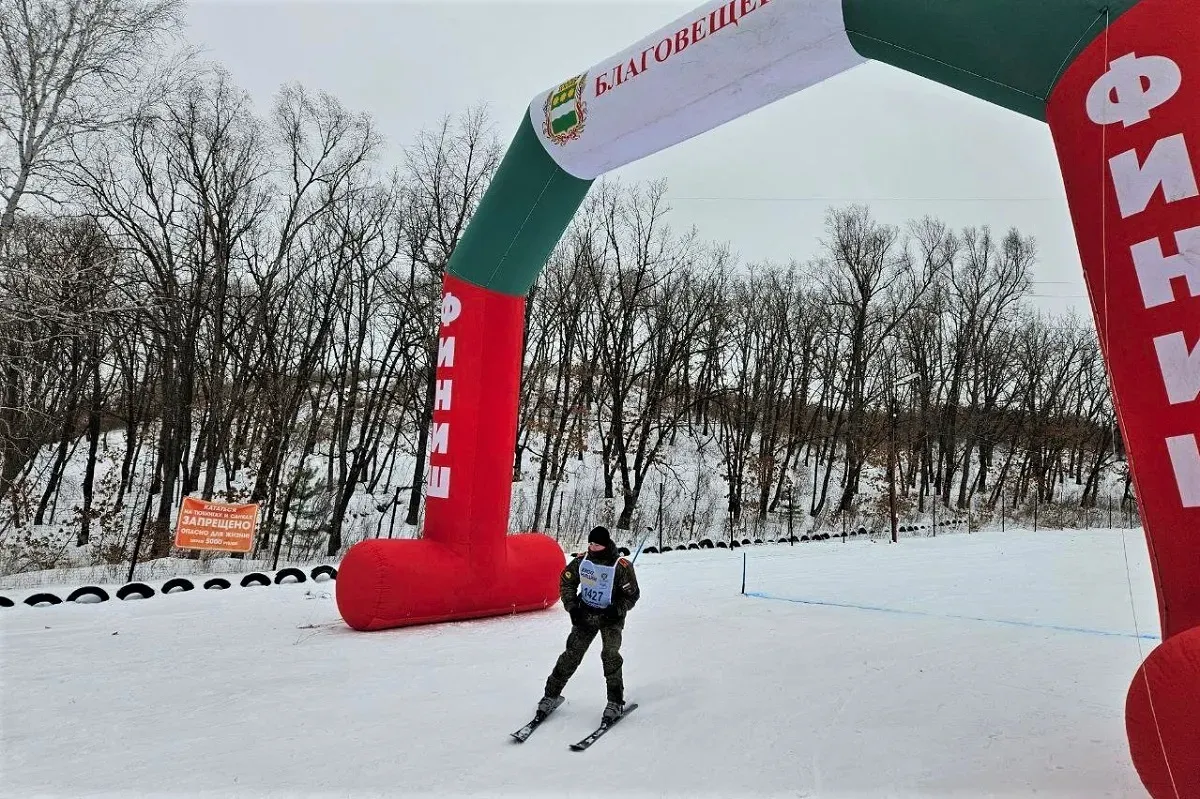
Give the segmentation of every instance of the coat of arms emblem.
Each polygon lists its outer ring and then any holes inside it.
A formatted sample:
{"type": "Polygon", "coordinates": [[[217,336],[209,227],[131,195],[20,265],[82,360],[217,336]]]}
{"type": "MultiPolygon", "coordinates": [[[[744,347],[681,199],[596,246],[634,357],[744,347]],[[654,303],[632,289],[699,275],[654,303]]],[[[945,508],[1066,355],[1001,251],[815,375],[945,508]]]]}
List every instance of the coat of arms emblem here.
{"type": "Polygon", "coordinates": [[[542,132],[555,144],[563,145],[580,137],[583,131],[587,110],[587,106],[583,99],[587,73],[583,73],[564,82],[548,94],[544,104],[545,119],[542,132]]]}

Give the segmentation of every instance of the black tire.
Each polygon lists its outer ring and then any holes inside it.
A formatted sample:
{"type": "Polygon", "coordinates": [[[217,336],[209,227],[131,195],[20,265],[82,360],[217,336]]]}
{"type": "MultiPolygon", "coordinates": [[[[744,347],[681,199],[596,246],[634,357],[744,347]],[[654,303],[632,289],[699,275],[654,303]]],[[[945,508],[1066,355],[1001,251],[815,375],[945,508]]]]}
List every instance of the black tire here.
{"type": "Polygon", "coordinates": [[[202,585],[205,590],[222,590],[229,589],[231,586],[228,580],[221,578],[211,578],[202,585]]]}
{"type": "Polygon", "coordinates": [[[741,548],[742,544],[736,540],[733,540],[729,545],[731,549],[740,548],[741,548]]]}
{"type": "Polygon", "coordinates": [[[673,547],[669,545],[665,545],[661,548],[660,552],[664,553],[673,551],[673,547]]]}
{"type": "Polygon", "coordinates": [[[631,555],[631,551],[626,547],[618,547],[618,552],[620,556],[627,556],[631,555]]]}
{"type": "Polygon", "coordinates": [[[302,583],[306,581],[306,576],[302,570],[295,568],[289,567],[279,570],[276,574],[274,581],[276,585],[282,584],[285,579],[291,577],[295,583],[302,583]]]}
{"type": "Polygon", "coordinates": [[[650,546],[643,549],[643,553],[648,554],[656,554],[660,551],[654,546],[650,546]]]}
{"type": "Polygon", "coordinates": [[[699,543],[699,547],[706,549],[714,549],[714,544],[712,540],[708,538],[704,538],[699,543]]]}
{"type": "Polygon", "coordinates": [[[10,599],[4,596],[0,596],[0,608],[10,608],[15,606],[15,603],[10,599]]]}
{"type": "Polygon", "coordinates": [[[71,592],[66,601],[74,603],[86,597],[94,597],[95,602],[104,602],[110,599],[109,594],[103,589],[97,586],[83,586],[71,592]]]}
{"type": "Polygon", "coordinates": [[[271,580],[263,573],[253,572],[246,575],[241,579],[240,584],[243,587],[258,586],[271,586],[271,580]]]}
{"type": "Polygon", "coordinates": [[[39,606],[44,604],[53,605],[61,604],[62,600],[54,594],[46,593],[38,593],[29,597],[24,600],[24,604],[33,607],[39,606]]]}
{"type": "Polygon", "coordinates": [[[140,599],[147,599],[155,596],[155,590],[146,584],[137,582],[133,582],[123,586],[116,591],[117,598],[124,601],[131,598],[140,599]]]}
{"type": "Polygon", "coordinates": [[[718,548],[723,548],[727,549],[728,548],[728,544],[724,541],[720,541],[716,543],[715,547],[718,548]]]}
{"type": "Polygon", "coordinates": [[[172,578],[165,583],[161,589],[161,593],[166,594],[174,593],[178,590],[180,592],[185,592],[194,590],[194,584],[190,581],[184,578],[172,578]]]}
{"type": "Polygon", "coordinates": [[[687,549],[690,550],[696,550],[700,549],[700,547],[697,543],[693,542],[687,545],[687,549]]]}
{"type": "Polygon", "coordinates": [[[322,576],[326,577],[331,580],[336,580],[337,576],[337,569],[328,565],[318,565],[312,569],[310,573],[311,579],[315,582],[319,582],[322,576]]]}

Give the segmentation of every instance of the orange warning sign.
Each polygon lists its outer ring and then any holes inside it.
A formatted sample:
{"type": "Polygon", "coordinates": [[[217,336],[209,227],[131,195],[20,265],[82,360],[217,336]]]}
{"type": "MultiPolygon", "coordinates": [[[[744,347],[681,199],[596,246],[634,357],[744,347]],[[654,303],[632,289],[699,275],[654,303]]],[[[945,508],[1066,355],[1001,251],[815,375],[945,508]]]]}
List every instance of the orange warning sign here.
{"type": "Polygon", "coordinates": [[[186,496],[181,506],[176,531],[175,546],[181,548],[216,550],[236,552],[248,552],[252,548],[257,521],[258,504],[234,504],[205,501],[186,496]]]}

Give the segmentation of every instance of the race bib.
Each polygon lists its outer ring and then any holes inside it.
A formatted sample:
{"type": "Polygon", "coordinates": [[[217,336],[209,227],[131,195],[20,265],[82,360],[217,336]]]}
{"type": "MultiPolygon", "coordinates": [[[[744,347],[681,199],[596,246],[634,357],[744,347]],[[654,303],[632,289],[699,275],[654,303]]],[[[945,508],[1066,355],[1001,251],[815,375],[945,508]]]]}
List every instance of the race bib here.
{"type": "Polygon", "coordinates": [[[579,570],[581,598],[588,606],[598,609],[607,608],[611,603],[616,567],[599,565],[585,559],[580,563],[579,570]]]}

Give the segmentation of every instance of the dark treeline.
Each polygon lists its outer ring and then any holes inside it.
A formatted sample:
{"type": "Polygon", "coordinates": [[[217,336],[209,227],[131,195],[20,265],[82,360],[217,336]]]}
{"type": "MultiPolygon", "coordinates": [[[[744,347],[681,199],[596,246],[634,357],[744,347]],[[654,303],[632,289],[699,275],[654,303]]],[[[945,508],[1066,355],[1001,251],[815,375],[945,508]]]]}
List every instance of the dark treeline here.
{"type": "MultiPolygon", "coordinates": [[[[139,530],[150,558],[168,554],[181,495],[263,503],[260,551],[274,552],[300,532],[331,556],[354,542],[346,527],[364,496],[375,514],[412,526],[420,521],[436,347],[436,308],[444,269],[502,154],[502,142],[482,109],[446,119],[414,140],[394,168],[381,164],[384,144],[370,119],[300,86],[284,86],[262,116],[223,71],[186,54],[163,58],[180,26],[175,0],[18,0],[0,23],[0,133],[0,531],[3,535],[53,523],[69,528],[74,545],[98,544],[105,559],[125,559],[139,530]],[[58,500],[79,495],[67,512],[58,500]]],[[[634,526],[643,492],[683,439],[716,443],[729,523],[801,505],[809,515],[872,511],[880,493],[866,486],[894,451],[899,493],[915,512],[1055,501],[1057,486],[1073,482],[1082,507],[1094,506],[1120,450],[1093,327],[1074,318],[1036,316],[1027,306],[1036,247],[1016,230],[998,236],[985,227],[956,231],[931,218],[894,228],[857,205],[829,210],[824,240],[795,244],[814,258],[785,265],[741,265],[728,247],[668,228],[665,184],[598,183],[530,296],[522,405],[513,474],[536,488],[523,528],[550,528],[561,514],[568,463],[595,451],[618,528],[634,526]]]]}

